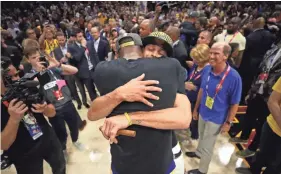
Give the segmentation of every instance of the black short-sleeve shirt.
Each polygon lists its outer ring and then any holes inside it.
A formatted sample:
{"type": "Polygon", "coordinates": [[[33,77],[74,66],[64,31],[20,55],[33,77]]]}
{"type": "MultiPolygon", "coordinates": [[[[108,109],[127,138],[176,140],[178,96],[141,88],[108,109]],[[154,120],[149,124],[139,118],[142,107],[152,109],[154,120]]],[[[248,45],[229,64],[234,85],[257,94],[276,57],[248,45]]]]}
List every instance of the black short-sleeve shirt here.
{"type": "MultiPolygon", "coordinates": [[[[157,80],[161,83],[158,86],[162,88],[162,92],[153,93],[161,98],[157,101],[153,100],[150,101],[155,105],[152,108],[142,103],[133,102],[135,103],[123,102],[113,110],[109,117],[127,112],[146,111],[150,111],[171,108],[174,106],[175,98],[177,93],[185,94],[184,82],[186,78],[186,71],[182,68],[180,64],[176,59],[166,58],[157,59],[151,58],[142,58],[134,60],[128,60],[121,58],[116,60],[100,62],[96,67],[94,77],[96,86],[102,96],[127,83],[130,80],[139,76],[143,73],[145,73],[145,80],[157,80]]],[[[117,136],[118,144],[111,145],[112,163],[112,168],[119,174],[164,174],[169,173],[169,170],[173,162],[172,145],[172,130],[160,130],[142,126],[132,125],[128,129],[137,131],[137,136],[134,138],[122,136],[117,136]]]]}
{"type": "MultiPolygon", "coordinates": [[[[24,156],[34,155],[38,154],[38,150],[43,149],[39,147],[42,146],[43,139],[49,138],[50,134],[49,131],[51,128],[47,121],[45,119],[43,114],[37,114],[33,113],[34,116],[43,133],[43,135],[34,141],[22,121],[20,122],[16,138],[14,142],[7,151],[7,154],[12,161],[24,156]]],[[[7,124],[10,117],[8,112],[8,108],[1,102],[1,132],[4,130],[7,124]]]]}

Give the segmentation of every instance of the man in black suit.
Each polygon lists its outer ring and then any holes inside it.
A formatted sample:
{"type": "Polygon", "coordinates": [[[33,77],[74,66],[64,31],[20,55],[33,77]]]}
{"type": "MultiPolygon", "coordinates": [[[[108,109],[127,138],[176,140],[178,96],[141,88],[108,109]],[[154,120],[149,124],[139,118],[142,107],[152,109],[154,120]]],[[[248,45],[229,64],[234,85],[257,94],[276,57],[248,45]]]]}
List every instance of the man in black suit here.
{"type": "MultiPolygon", "coordinates": [[[[254,20],[253,25],[253,32],[246,37],[246,46],[245,50],[239,71],[240,74],[242,78],[243,89],[242,94],[242,99],[244,99],[251,87],[251,84],[254,78],[254,77],[258,72],[259,68],[258,68],[266,52],[269,50],[275,39],[273,35],[268,31],[264,29],[265,23],[265,19],[261,17],[254,20]]],[[[243,101],[245,100],[240,100],[243,101]]]]}
{"type": "Polygon", "coordinates": [[[100,34],[100,30],[101,30],[99,26],[98,26],[91,28],[91,34],[94,39],[93,46],[94,50],[97,54],[100,61],[105,61],[108,55],[109,49],[110,47],[108,41],[104,39],[101,39],[100,34]]]}
{"type": "Polygon", "coordinates": [[[186,63],[188,56],[187,51],[184,44],[180,39],[180,30],[179,28],[170,26],[166,31],[166,34],[170,36],[173,42],[173,47],[174,55],[173,57],[177,59],[181,64],[181,66],[185,68],[186,69],[188,69],[188,67],[186,63]]]}
{"type": "MultiPolygon", "coordinates": [[[[66,81],[68,85],[74,100],[76,100],[78,105],[78,110],[82,109],[81,108],[82,103],[77,91],[76,85],[76,83],[82,96],[83,104],[86,108],[89,108],[89,104],[87,103],[87,99],[85,90],[84,86],[82,86],[79,80],[76,76],[77,75],[71,75],[67,76],[63,76],[66,81]]],[[[65,33],[59,32],[57,34],[57,38],[59,45],[59,47],[54,50],[54,55],[56,59],[60,62],[65,64],[69,64],[69,62],[67,58],[65,56],[67,53],[67,47],[70,45],[66,44],[66,38],[64,34],[65,33]]]]}
{"type": "Polygon", "coordinates": [[[94,82],[93,75],[95,67],[99,61],[99,60],[96,53],[95,54],[94,46],[91,41],[87,43],[87,42],[84,37],[83,34],[82,30],[78,29],[75,31],[76,35],[76,39],[75,43],[69,46],[68,47],[68,53],[66,53],[66,57],[69,58],[69,62],[76,66],[78,68],[78,72],[77,75],[83,87],[85,85],[89,93],[92,102],[97,96],[94,85],[94,82]]]}

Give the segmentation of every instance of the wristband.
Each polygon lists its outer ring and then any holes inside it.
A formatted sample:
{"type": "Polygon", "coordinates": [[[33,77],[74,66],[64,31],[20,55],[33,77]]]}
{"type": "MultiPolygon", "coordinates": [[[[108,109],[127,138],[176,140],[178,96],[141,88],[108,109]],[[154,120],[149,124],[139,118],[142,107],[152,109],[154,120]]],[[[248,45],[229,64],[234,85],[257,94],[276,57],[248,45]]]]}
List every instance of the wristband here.
{"type": "Polygon", "coordinates": [[[132,125],[132,121],[131,118],[127,112],[124,113],[124,114],[126,118],[128,121],[128,125],[131,126],[132,125]]]}

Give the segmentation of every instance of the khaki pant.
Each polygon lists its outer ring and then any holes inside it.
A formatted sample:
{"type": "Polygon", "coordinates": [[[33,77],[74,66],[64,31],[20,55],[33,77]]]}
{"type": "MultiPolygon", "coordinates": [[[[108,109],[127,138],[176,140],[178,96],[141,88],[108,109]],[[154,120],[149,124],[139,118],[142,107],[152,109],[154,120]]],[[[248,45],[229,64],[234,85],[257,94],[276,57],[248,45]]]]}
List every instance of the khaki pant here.
{"type": "Polygon", "coordinates": [[[200,158],[199,171],[203,173],[207,173],[208,172],[209,164],[210,164],[213,153],[213,151],[217,137],[219,134],[221,130],[221,125],[216,124],[212,122],[204,121],[200,114],[199,119],[198,127],[199,133],[199,143],[196,152],[196,156],[197,154],[200,158]]]}

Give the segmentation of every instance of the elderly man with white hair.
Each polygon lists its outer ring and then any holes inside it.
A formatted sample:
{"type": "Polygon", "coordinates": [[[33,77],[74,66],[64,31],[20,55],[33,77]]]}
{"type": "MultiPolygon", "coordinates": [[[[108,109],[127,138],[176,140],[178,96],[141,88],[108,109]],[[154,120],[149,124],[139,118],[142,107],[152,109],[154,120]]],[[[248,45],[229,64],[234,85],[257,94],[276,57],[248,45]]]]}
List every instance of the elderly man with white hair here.
{"type": "Polygon", "coordinates": [[[186,155],[192,158],[200,158],[199,169],[191,170],[187,174],[204,174],[208,172],[209,165],[212,157],[213,151],[217,136],[221,133],[228,132],[237,111],[241,96],[242,86],[241,78],[236,70],[235,70],[227,63],[227,59],[231,51],[231,47],[227,43],[221,42],[217,42],[211,47],[209,55],[209,65],[202,76],[203,80],[198,95],[196,104],[193,113],[194,120],[199,119],[199,143],[196,152],[186,152],[186,155]]]}

